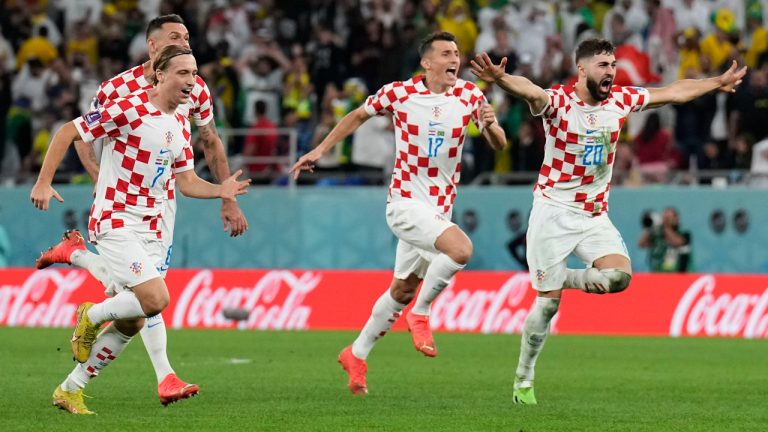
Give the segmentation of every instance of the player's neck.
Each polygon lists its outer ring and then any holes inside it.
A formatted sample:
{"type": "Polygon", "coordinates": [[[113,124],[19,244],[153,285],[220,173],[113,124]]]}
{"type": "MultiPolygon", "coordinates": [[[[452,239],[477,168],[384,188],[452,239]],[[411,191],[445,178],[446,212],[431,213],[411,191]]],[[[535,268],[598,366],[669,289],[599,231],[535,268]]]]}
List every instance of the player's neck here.
{"type": "Polygon", "coordinates": [[[149,60],[144,63],[143,64],[143,71],[145,79],[149,82],[152,82],[152,76],[154,72],[152,65],[153,62],[151,58],[149,60]]]}
{"type": "Polygon", "coordinates": [[[441,83],[438,79],[434,77],[430,77],[429,75],[425,75],[424,82],[425,87],[431,92],[437,94],[441,94],[447,92],[451,86],[445,83],[441,83]]]}
{"type": "Polygon", "coordinates": [[[148,91],[149,98],[149,102],[162,112],[162,113],[167,114],[173,114],[178,106],[177,102],[172,101],[172,98],[165,95],[156,87],[148,91]]]}
{"type": "Polygon", "coordinates": [[[581,101],[588,105],[595,106],[599,105],[601,102],[594,99],[589,91],[586,86],[586,83],[581,81],[576,81],[578,82],[574,85],[576,94],[581,101]]]}

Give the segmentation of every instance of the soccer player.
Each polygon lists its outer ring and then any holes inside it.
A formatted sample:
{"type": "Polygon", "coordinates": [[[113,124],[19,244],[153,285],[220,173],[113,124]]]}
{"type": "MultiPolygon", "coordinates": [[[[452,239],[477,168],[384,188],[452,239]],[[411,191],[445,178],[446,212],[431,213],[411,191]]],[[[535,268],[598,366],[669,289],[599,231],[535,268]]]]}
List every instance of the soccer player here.
{"type": "Polygon", "coordinates": [[[77,308],[77,324],[71,340],[73,353],[79,364],[53,394],[54,405],[75,414],[91,414],[83,402],[82,388],[120,354],[132,337],[144,327],[144,318],[159,315],[169,302],[168,290],[158,269],[165,262],[166,254],[160,225],[168,189],[174,180],[185,195],[197,198],[234,199],[245,192],[250,181],[237,181],[240,171],[217,185],[201,180],[194,172],[189,123],[184,105],[188,102],[196,84],[197,65],[190,49],[177,45],[169,45],[158,54],[153,63],[155,88],[137,91],[128,97],[107,102],[104,106],[66,124],[54,135],[37,181],[31,192],[31,199],[36,208],[47,211],[51,197],[64,201],[51,185],[52,179],[70,144],[78,137],[87,143],[107,136],[93,204],[89,220],[89,237],[106,263],[117,293],[99,304],[85,303],[77,308]],[[102,332],[97,335],[102,323],[112,321],[102,332]]]}
{"type": "Polygon", "coordinates": [[[442,32],[429,35],[420,46],[421,65],[426,73],[405,81],[387,84],[361,106],[345,116],[316,148],[299,159],[291,170],[297,177],[302,170],[312,170],[320,157],[374,115],[391,114],[395,129],[397,157],[389,188],[386,215],[388,225],[399,240],[395,259],[394,276],[390,286],[375,303],[370,317],[356,340],[342,351],[338,360],[349,376],[349,390],[356,395],[368,393],[366,382],[366,359],[377,340],[389,330],[407,304],[413,299],[422,280],[423,284],[413,307],[406,317],[415,348],[426,356],[433,357],[438,355],[429,324],[430,305],[447,285],[452,277],[466,265],[472,254],[472,243],[463,231],[450,220],[459,180],[461,153],[470,119],[480,128],[484,137],[494,149],[501,149],[507,143],[504,132],[497,122],[493,108],[488,104],[483,94],[474,84],[458,78],[460,59],[455,37],[451,33],[442,32]]]}
{"type": "Polygon", "coordinates": [[[544,159],[534,191],[534,202],[527,233],[527,254],[533,288],[538,291],[538,297],[524,324],[520,356],[513,389],[514,403],[537,404],[533,388],[535,363],[547,336],[551,319],[558,310],[563,289],[570,288],[598,294],[621,292],[627,288],[631,279],[631,264],[623,239],[607,215],[612,166],[620,131],[630,113],[671,103],[685,103],[714,90],[733,93],[746,73],[746,67],[738,69],[735,60],[730,68],[720,76],[697,80],[681,80],[660,88],[625,87],[613,85],[616,69],[614,46],[606,40],[590,39],[582,42],[576,49],[575,58],[578,69],[578,81],[572,86],[556,85],[546,91],[523,77],[504,73],[505,58],[496,66],[484,52],[471,62],[473,73],[486,82],[495,83],[508,92],[527,101],[533,114],[542,117],[547,135],[544,159]],[[587,269],[566,269],[566,259],[573,252],[588,265],[587,269]]]}
{"type": "MultiPolygon", "coordinates": [[[[150,59],[144,63],[121,73],[100,85],[90,111],[95,111],[109,101],[124,97],[137,91],[152,88],[151,79],[154,73],[152,65],[159,52],[168,45],[176,45],[189,48],[189,34],[181,17],[174,14],[156,17],[149,22],[146,33],[147,45],[150,59]]],[[[200,387],[195,384],[188,384],[177,377],[168,359],[166,327],[162,315],[159,314],[146,320],[145,328],[141,330],[141,335],[156,374],[159,399],[165,404],[197,393],[200,387]]],[[[212,173],[217,181],[225,180],[230,174],[226,155],[213,120],[212,101],[208,87],[201,77],[197,76],[194,87],[188,101],[178,108],[184,111],[183,115],[194,119],[204,146],[204,153],[212,173]]],[[[108,295],[114,295],[114,284],[107,269],[107,264],[103,258],[87,250],[79,231],[65,232],[60,243],[45,251],[36,262],[37,268],[44,268],[54,263],[65,263],[86,269],[105,286],[108,295]]],[[[160,273],[164,278],[170,263],[176,207],[174,184],[170,182],[160,223],[167,258],[160,268],[160,273]]],[[[77,140],[75,146],[84,165],[95,183],[99,174],[99,161],[102,151],[103,139],[90,143],[77,140]]],[[[235,200],[222,200],[221,215],[225,229],[229,229],[231,236],[241,235],[247,228],[247,222],[235,200]]]]}

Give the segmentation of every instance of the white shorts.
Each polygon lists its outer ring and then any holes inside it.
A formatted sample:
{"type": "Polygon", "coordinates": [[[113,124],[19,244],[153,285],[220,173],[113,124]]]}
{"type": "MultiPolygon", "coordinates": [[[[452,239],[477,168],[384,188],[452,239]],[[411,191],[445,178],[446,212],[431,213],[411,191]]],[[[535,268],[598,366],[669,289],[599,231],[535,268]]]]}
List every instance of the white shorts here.
{"type": "Polygon", "coordinates": [[[158,269],[166,260],[166,249],[160,240],[149,240],[134,232],[129,229],[115,229],[98,236],[95,246],[100,255],[104,260],[108,268],[113,283],[106,291],[107,295],[112,295],[152,279],[163,277],[158,269]]]}
{"type": "Polygon", "coordinates": [[[405,280],[410,274],[414,274],[423,279],[430,262],[439,253],[434,246],[437,239],[445,230],[456,225],[450,221],[450,215],[443,214],[423,203],[413,200],[403,200],[388,203],[386,210],[386,220],[391,230],[399,240],[395,259],[394,274],[395,278],[405,280]]]}
{"type": "Polygon", "coordinates": [[[611,222],[606,213],[594,217],[549,204],[535,198],[529,221],[527,236],[527,258],[533,289],[543,292],[561,289],[566,277],[566,262],[569,255],[574,254],[590,267],[595,260],[607,255],[616,254],[629,258],[628,251],[621,235],[611,222]]]}

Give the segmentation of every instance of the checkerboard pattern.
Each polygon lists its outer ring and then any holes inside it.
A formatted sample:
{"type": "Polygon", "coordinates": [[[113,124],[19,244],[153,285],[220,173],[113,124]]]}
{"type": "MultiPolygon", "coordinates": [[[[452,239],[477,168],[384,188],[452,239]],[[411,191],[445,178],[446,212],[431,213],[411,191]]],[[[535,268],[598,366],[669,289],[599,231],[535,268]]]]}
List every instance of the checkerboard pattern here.
{"type": "Polygon", "coordinates": [[[407,81],[387,84],[374,95],[369,97],[364,106],[369,115],[392,113],[395,130],[396,159],[389,190],[389,200],[417,199],[429,204],[444,214],[450,213],[456,197],[456,190],[460,177],[461,152],[470,120],[479,125],[479,109],[486,100],[482,92],[472,83],[459,79],[455,86],[443,94],[432,94],[425,85],[423,76],[417,76],[407,81]]]}
{"type": "Polygon", "coordinates": [[[537,196],[557,201],[591,215],[599,215],[607,211],[613,162],[620,131],[630,113],[642,110],[649,102],[649,94],[646,88],[613,86],[610,96],[597,106],[589,106],[579,99],[573,86],[563,86],[557,85],[547,90],[550,100],[542,115],[546,137],[545,156],[534,191],[537,196]]]}

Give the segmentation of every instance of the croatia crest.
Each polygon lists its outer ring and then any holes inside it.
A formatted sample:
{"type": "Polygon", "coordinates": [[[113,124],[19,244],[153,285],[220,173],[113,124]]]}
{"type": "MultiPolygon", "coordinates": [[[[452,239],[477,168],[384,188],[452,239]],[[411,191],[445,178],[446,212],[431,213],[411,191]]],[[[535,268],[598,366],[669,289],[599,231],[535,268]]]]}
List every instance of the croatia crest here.
{"type": "Polygon", "coordinates": [[[590,127],[595,127],[597,123],[597,115],[593,113],[589,113],[587,117],[587,121],[590,127]]]}
{"type": "Polygon", "coordinates": [[[171,144],[173,140],[173,135],[171,131],[168,131],[165,135],[165,139],[166,147],[169,147],[171,144]]]}
{"type": "Polygon", "coordinates": [[[438,106],[434,106],[432,109],[432,114],[434,119],[439,119],[442,113],[442,111],[440,107],[438,106]]]}
{"type": "Polygon", "coordinates": [[[545,271],[541,270],[537,270],[536,273],[536,277],[537,281],[541,283],[544,280],[545,276],[545,271]]]}
{"type": "Polygon", "coordinates": [[[142,271],[142,264],[139,262],[132,262],[134,263],[130,264],[130,268],[131,272],[135,274],[136,276],[140,276],[142,271]]]}

